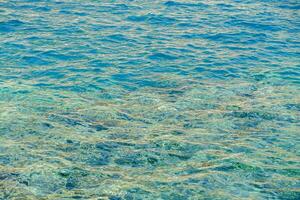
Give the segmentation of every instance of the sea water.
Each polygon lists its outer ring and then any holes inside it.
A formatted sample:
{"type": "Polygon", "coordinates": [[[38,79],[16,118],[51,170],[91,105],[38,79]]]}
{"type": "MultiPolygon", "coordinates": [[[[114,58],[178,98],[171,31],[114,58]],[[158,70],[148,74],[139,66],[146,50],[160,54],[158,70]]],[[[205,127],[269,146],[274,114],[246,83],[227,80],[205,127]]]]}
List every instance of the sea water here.
{"type": "Polygon", "coordinates": [[[300,18],[300,3],[296,0],[178,0],[174,1],[160,0],[0,0],[0,199],[60,200],[65,199],[153,200],[244,199],[300,199],[300,18]]]}

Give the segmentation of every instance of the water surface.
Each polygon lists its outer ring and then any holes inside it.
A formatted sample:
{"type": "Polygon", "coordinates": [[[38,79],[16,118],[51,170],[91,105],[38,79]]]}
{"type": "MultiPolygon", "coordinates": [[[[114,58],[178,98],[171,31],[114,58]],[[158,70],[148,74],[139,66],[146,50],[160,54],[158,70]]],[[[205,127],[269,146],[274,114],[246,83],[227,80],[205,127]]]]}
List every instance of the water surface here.
{"type": "Polygon", "coordinates": [[[300,5],[297,0],[276,1],[272,0],[213,0],[193,1],[139,0],[0,0],[0,199],[98,199],[121,200],[156,199],[168,200],[225,199],[300,199],[300,159],[299,155],[300,103],[300,5]]]}

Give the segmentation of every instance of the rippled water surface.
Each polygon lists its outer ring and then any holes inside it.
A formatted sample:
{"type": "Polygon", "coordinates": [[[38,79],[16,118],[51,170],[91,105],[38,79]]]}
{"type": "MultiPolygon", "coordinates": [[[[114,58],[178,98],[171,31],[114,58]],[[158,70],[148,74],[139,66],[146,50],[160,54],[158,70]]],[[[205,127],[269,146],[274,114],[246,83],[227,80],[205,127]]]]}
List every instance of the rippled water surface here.
{"type": "Polygon", "coordinates": [[[292,200],[300,199],[300,46],[300,2],[296,0],[194,0],[171,1],[161,0],[0,0],[0,199],[28,199],[32,200],[49,199],[94,199],[125,200],[159,199],[163,200],[232,199],[281,199],[292,200]]]}

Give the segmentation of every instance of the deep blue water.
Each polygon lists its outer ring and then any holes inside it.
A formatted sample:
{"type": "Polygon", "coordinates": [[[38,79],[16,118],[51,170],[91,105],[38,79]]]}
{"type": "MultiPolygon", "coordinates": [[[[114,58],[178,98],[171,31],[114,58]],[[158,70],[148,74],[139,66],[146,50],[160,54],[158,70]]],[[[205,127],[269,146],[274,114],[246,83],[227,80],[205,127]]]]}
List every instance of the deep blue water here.
{"type": "Polygon", "coordinates": [[[161,0],[0,0],[0,199],[93,199],[128,200],[159,199],[163,200],[234,199],[276,199],[293,200],[300,199],[300,18],[300,2],[296,0],[197,0],[166,1],[161,0]]]}

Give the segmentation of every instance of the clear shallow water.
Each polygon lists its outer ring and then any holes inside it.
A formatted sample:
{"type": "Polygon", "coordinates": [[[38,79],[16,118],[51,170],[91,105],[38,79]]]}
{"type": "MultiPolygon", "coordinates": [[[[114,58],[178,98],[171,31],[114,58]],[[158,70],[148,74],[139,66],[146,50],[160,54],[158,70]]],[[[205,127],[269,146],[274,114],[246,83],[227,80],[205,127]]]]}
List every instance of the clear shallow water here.
{"type": "Polygon", "coordinates": [[[267,0],[183,1],[133,1],[127,0],[79,1],[0,0],[0,199],[155,199],[178,200],[185,199],[300,199],[300,188],[299,132],[300,126],[300,35],[300,4],[296,0],[278,1],[267,0]]]}

